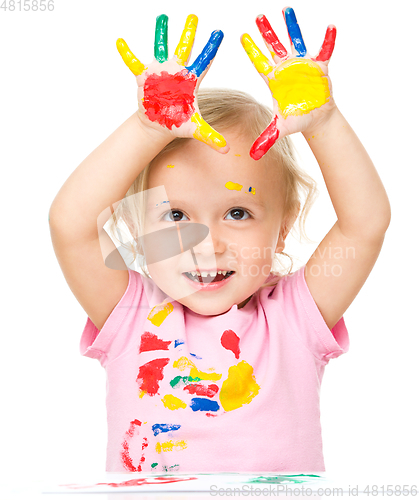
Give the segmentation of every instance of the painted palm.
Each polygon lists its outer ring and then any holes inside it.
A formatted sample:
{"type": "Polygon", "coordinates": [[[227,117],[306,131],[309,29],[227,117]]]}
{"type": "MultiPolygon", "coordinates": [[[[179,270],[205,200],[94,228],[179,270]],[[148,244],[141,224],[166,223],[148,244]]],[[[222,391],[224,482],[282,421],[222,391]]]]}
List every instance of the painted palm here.
{"type": "Polygon", "coordinates": [[[136,58],[122,38],[116,41],[117,48],[125,63],[136,77],[138,86],[138,99],[140,115],[146,122],[148,126],[170,130],[173,135],[179,137],[193,137],[207,144],[221,153],[227,153],[229,148],[223,136],[217,132],[205,122],[200,113],[197,102],[197,93],[200,83],[208,70],[216,54],[224,36],[221,31],[214,31],[201,53],[190,66],[187,66],[194,41],[198,20],[197,16],[193,15],[188,16],[179,42],[172,58],[168,59],[168,45],[167,40],[168,18],[165,14],[157,17],[156,24],[153,62],[146,67],[136,58]]]}
{"type": "Polygon", "coordinates": [[[313,58],[307,52],[295,14],[292,8],[284,8],[283,13],[286,24],[291,45],[291,54],[286,50],[277,37],[266,17],[262,15],[257,17],[256,24],[273,59],[273,63],[263,54],[248,34],[242,35],[241,42],[247,54],[257,70],[268,85],[273,96],[273,116],[272,121],[256,140],[251,148],[250,155],[255,160],[261,159],[277,140],[287,135],[305,130],[334,106],[331,83],[328,74],[328,64],[334,48],[336,33],[336,28],[332,25],[328,26],[323,44],[317,56],[313,58]]]}

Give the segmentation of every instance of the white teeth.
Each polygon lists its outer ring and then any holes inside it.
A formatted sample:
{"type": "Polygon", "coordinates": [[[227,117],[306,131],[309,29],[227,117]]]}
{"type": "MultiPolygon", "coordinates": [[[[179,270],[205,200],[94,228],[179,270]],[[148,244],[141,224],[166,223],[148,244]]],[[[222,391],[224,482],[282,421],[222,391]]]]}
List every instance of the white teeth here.
{"type": "Polygon", "coordinates": [[[206,277],[208,277],[209,273],[207,272],[203,272],[202,271],[201,276],[205,278],[206,277]]]}
{"type": "Polygon", "coordinates": [[[227,273],[227,271],[221,271],[219,272],[225,276],[227,273]]]}
{"type": "Polygon", "coordinates": [[[217,275],[217,271],[213,271],[215,272],[211,272],[209,273],[211,277],[215,277],[217,275]]]}
{"type": "Polygon", "coordinates": [[[190,273],[194,278],[197,274],[197,272],[191,271],[190,273]]]}

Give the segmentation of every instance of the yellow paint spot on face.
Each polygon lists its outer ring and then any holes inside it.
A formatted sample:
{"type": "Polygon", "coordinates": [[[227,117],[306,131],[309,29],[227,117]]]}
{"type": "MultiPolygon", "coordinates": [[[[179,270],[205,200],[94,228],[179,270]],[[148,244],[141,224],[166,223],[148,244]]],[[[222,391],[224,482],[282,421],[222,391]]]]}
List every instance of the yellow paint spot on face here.
{"type": "Polygon", "coordinates": [[[230,190],[235,190],[239,191],[241,190],[243,186],[237,183],[235,183],[228,181],[225,185],[226,188],[230,190]]]}
{"type": "Polygon", "coordinates": [[[223,376],[220,374],[203,372],[194,367],[194,368],[191,369],[190,373],[190,377],[195,378],[199,378],[202,380],[207,380],[214,381],[218,380],[223,376]]]}
{"type": "Polygon", "coordinates": [[[236,365],[229,368],[228,377],[223,383],[220,393],[220,402],[226,412],[239,408],[244,404],[250,403],[255,396],[259,393],[260,387],[256,382],[253,372],[253,367],[243,360],[236,365]]]}
{"type": "Polygon", "coordinates": [[[162,401],[165,407],[171,410],[176,410],[180,408],[186,408],[186,403],[180,399],[170,394],[168,394],[163,397],[161,401],[162,401]]]}
{"type": "Polygon", "coordinates": [[[167,168],[174,168],[174,165],[167,165],[167,168]]]}
{"type": "Polygon", "coordinates": [[[217,132],[207,123],[203,119],[198,113],[194,113],[191,118],[191,121],[197,125],[197,127],[193,135],[194,138],[199,139],[198,140],[218,149],[225,147],[227,143],[223,136],[217,132]]]}
{"type": "Polygon", "coordinates": [[[281,65],[275,72],[275,78],[269,80],[269,86],[273,96],[277,101],[280,112],[285,118],[291,115],[296,116],[306,114],[328,102],[330,95],[328,81],[318,64],[308,59],[290,59],[281,65]]]}
{"type": "Polygon", "coordinates": [[[157,453],[173,451],[173,450],[177,451],[182,450],[187,448],[187,444],[184,440],[180,440],[176,441],[168,440],[170,441],[162,442],[163,443],[157,442],[157,443],[155,448],[157,453]]]}
{"type": "Polygon", "coordinates": [[[254,195],[255,195],[256,191],[255,192],[255,188],[250,188],[250,191],[249,192],[254,195]]]}
{"type": "Polygon", "coordinates": [[[154,307],[153,308],[150,312],[147,318],[148,319],[150,320],[152,324],[156,326],[160,326],[167,317],[173,310],[173,306],[170,302],[165,304],[160,304],[154,307]]]}
{"type": "Polygon", "coordinates": [[[235,156],[240,157],[242,155],[238,154],[235,154],[235,156]]]}
{"type": "Polygon", "coordinates": [[[146,391],[142,390],[139,392],[139,397],[140,399],[143,398],[143,397],[146,393],[146,391]]]}
{"type": "Polygon", "coordinates": [[[195,368],[195,364],[186,357],[184,356],[183,356],[178,359],[179,360],[174,361],[173,366],[174,368],[178,368],[181,371],[183,371],[189,367],[194,368],[195,368]]]}

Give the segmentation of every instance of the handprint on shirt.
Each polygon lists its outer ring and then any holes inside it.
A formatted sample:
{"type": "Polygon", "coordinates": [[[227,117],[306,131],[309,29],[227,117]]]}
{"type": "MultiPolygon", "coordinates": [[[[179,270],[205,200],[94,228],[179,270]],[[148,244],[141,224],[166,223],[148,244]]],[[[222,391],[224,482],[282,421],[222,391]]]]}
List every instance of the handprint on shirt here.
{"type": "Polygon", "coordinates": [[[252,63],[267,83],[271,91],[273,99],[273,118],[269,125],[256,140],[251,148],[250,155],[253,159],[258,160],[268,151],[277,140],[289,134],[305,130],[334,106],[332,95],[331,83],[327,75],[327,66],[333,52],[336,34],[336,28],[332,25],[328,26],[324,42],[318,55],[314,58],[310,57],[305,46],[294,12],[292,8],[284,8],[283,13],[291,44],[291,55],[283,46],[264,15],[257,16],[256,23],[274,62],[273,65],[263,54],[247,33],[241,37],[241,42],[252,63]]]}
{"type": "Polygon", "coordinates": [[[168,17],[164,15],[159,15],[156,21],[154,52],[154,60],[147,68],[135,57],[124,40],[120,38],[117,42],[117,48],[125,63],[137,78],[140,115],[148,126],[161,127],[172,132],[175,137],[193,137],[207,144],[219,152],[224,153],[228,152],[229,148],[223,136],[217,132],[204,120],[199,112],[196,95],[199,85],[209,68],[216,54],[224,36],[221,31],[214,31],[202,52],[190,66],[186,66],[193,46],[198,20],[196,15],[188,15],[183,32],[172,59],[168,59],[168,48],[167,39],[168,17]]]}

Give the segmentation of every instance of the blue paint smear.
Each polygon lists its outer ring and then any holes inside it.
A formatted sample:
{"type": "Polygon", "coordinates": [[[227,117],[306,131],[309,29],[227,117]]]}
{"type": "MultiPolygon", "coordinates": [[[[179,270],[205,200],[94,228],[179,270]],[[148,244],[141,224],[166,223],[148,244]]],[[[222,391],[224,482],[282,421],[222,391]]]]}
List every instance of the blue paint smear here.
{"type": "Polygon", "coordinates": [[[202,359],[203,358],[195,354],[191,353],[189,353],[190,355],[198,359],[202,359]]]}
{"type": "Polygon", "coordinates": [[[179,345],[183,344],[186,342],[182,339],[179,339],[175,340],[174,346],[175,348],[179,345]]]}
{"type": "Polygon", "coordinates": [[[194,412],[199,411],[218,411],[220,407],[217,401],[212,400],[204,398],[193,398],[192,397],[190,406],[194,412]]]}
{"type": "Polygon", "coordinates": [[[224,35],[222,31],[218,30],[212,32],[209,40],[201,53],[195,60],[192,65],[185,68],[189,71],[194,74],[198,77],[204,72],[214,58],[223,39],[224,35]]]}
{"type": "Polygon", "coordinates": [[[163,433],[177,430],[182,426],[178,424],[154,424],[152,427],[153,432],[156,437],[159,433],[163,433]]]}
{"type": "Polygon", "coordinates": [[[295,49],[297,52],[297,57],[301,57],[306,56],[307,52],[297,20],[293,9],[289,8],[285,10],[285,19],[287,27],[288,32],[293,44],[295,49]]]}

